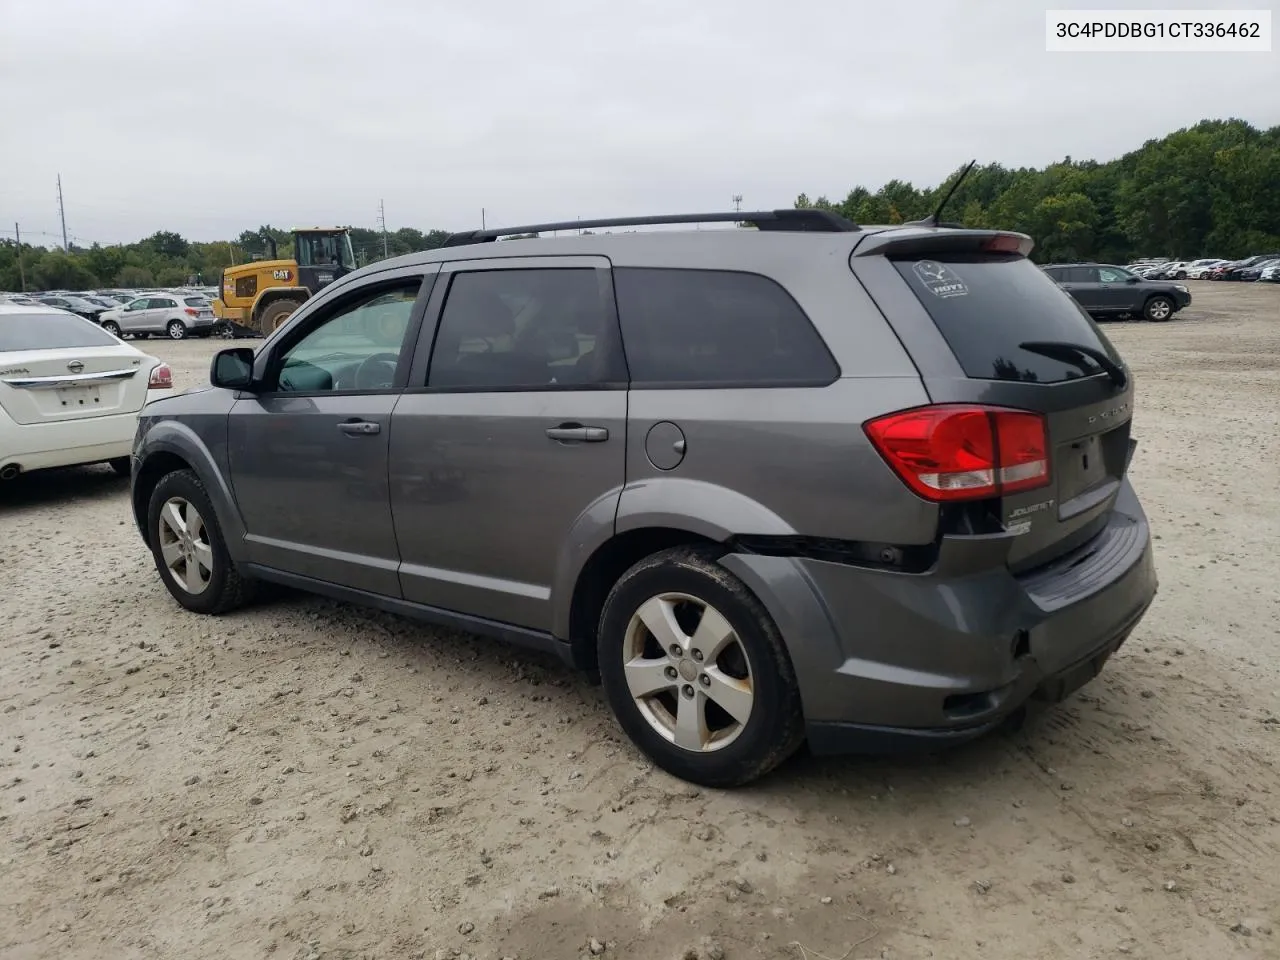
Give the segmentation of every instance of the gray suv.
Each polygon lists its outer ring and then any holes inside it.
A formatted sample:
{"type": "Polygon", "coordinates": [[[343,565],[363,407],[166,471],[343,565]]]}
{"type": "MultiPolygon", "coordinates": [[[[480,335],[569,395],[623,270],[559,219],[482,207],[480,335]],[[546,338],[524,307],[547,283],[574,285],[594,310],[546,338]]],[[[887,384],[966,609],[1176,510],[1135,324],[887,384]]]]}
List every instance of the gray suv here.
{"type": "Polygon", "coordinates": [[[1127,315],[1144,317],[1147,321],[1162,322],[1169,320],[1172,315],[1190,304],[1192,297],[1186,285],[1169,281],[1148,280],[1124,268],[1107,264],[1082,263],[1078,264],[1050,264],[1043,267],[1044,271],[1074,297],[1087,312],[1098,317],[1127,315]]]}
{"type": "Polygon", "coordinates": [[[548,651],[597,676],[621,727],[658,765],[693,782],[730,787],[763,775],[806,742],[814,753],[930,747],[963,741],[995,728],[1034,696],[1057,701],[1094,677],[1147,610],[1157,588],[1147,519],[1128,480],[1134,388],[1127,369],[1091,318],[1027,258],[1032,242],[1024,235],[926,225],[861,228],[829,213],[789,210],[539,225],[455,235],[444,248],[376,263],[340,279],[309,301],[256,349],[224,349],[212,361],[212,385],[149,404],[142,413],[133,457],[132,509],[165,586],[185,609],[216,615],[246,602],[259,582],[275,582],[548,651]],[[569,228],[744,220],[748,228],[495,239],[569,228]]]}

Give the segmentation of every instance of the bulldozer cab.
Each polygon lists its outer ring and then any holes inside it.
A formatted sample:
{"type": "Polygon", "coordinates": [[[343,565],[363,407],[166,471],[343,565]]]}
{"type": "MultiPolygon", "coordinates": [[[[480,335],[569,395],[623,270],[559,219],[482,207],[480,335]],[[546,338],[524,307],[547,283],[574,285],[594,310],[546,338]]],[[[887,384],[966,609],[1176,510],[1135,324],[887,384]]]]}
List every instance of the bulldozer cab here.
{"type": "Polygon", "coordinates": [[[350,237],[346,230],[337,228],[296,229],[293,233],[295,256],[300,284],[314,294],[344,274],[357,269],[350,237]]]}

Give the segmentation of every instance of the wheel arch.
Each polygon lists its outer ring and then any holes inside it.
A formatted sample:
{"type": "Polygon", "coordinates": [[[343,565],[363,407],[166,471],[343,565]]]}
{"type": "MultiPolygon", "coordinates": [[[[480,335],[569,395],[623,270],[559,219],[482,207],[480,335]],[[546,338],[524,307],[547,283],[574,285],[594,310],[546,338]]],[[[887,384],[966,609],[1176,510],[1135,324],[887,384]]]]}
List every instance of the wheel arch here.
{"type": "Polygon", "coordinates": [[[164,421],[151,428],[135,455],[139,462],[131,487],[131,504],[135,520],[145,542],[150,543],[147,519],[147,510],[152,492],[163,477],[176,470],[192,469],[204,485],[211,501],[231,559],[237,563],[244,561],[244,523],[224,472],[200,437],[187,425],[174,421],[164,421]]]}
{"type": "Polygon", "coordinates": [[[596,630],[607,594],[625,571],[645,556],[679,545],[702,545],[722,555],[735,535],[787,535],[796,533],[792,527],[763,505],[735,491],[710,483],[679,478],[656,478],[637,483],[596,502],[583,514],[567,539],[558,562],[552,625],[552,634],[570,642],[575,664],[587,670],[595,669],[596,630]]]}

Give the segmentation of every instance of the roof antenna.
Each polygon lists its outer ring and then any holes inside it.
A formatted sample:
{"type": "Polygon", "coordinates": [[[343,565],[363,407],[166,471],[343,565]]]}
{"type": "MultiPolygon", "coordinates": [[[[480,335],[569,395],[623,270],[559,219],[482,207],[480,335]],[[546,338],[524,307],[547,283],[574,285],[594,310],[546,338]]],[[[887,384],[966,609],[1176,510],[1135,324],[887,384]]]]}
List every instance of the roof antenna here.
{"type": "Polygon", "coordinates": [[[964,168],[956,178],[933,213],[924,219],[915,222],[916,225],[935,227],[940,226],[940,216],[943,210],[959,186],[966,178],[976,162],[976,157],[964,168]]]}

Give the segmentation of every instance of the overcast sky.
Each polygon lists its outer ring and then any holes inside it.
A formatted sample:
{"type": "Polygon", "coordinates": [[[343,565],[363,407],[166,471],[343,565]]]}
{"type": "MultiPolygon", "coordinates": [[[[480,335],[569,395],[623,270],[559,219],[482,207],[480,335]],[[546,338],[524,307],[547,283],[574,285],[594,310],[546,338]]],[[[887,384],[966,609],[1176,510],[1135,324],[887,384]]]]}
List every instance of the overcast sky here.
{"type": "MultiPolygon", "coordinates": [[[[1045,52],[1045,7],[1169,7],[1177,0],[1045,4],[1023,0],[502,0],[345,0],[0,0],[0,237],[18,220],[31,241],[52,244],[59,229],[54,178],[61,172],[68,233],[80,243],[130,241],[166,228],[200,240],[223,239],[260,224],[346,223],[374,227],[382,198],[389,227],[462,229],[478,226],[483,206],[490,226],[551,219],[729,208],[735,193],[748,209],[790,206],[799,192],[840,198],[857,183],[874,188],[895,176],[931,186],[967,159],[1036,166],[1064,157],[1110,159],[1201,118],[1241,117],[1261,127],[1280,123],[1280,54],[1051,54],[1045,52]]],[[[1182,7],[1275,7],[1275,0],[1197,1],[1182,7]]]]}

